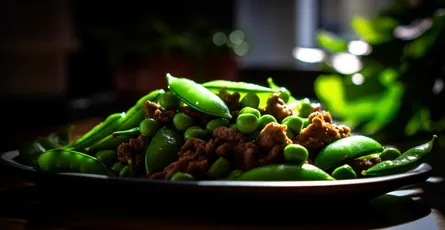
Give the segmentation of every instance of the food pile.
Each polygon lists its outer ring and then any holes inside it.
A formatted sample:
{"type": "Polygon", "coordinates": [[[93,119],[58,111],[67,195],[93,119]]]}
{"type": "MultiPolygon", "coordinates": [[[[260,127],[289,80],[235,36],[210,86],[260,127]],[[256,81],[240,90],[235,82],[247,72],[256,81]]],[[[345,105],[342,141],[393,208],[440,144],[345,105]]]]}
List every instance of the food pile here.
{"type": "Polygon", "coordinates": [[[381,176],[405,172],[416,167],[432,149],[436,136],[424,144],[411,148],[402,154],[398,149],[384,146],[372,138],[361,135],[352,135],[349,127],[333,122],[330,112],[323,110],[321,105],[306,98],[295,99],[286,88],[277,86],[270,77],[267,87],[250,83],[216,80],[201,84],[186,78],[176,78],[167,73],[168,90],[159,89],[151,92],[140,99],[127,112],[112,114],[76,140],[72,141],[70,136],[71,128],[41,138],[20,149],[19,161],[32,166],[41,171],[58,173],[63,172],[72,172],[100,174],[116,177],[133,177],[157,180],[229,180],[252,181],[297,181],[350,179],[373,176],[381,176]]]}

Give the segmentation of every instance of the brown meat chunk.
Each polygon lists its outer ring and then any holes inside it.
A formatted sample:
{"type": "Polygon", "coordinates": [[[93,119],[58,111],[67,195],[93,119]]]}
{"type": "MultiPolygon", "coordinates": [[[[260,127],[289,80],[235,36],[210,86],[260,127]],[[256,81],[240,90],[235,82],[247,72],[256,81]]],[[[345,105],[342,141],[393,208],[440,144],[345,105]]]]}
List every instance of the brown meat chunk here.
{"type": "Polygon", "coordinates": [[[162,107],[156,103],[150,101],[146,101],[143,105],[143,108],[146,114],[145,117],[148,118],[153,118],[155,113],[155,111],[159,110],[162,107]]]}
{"type": "Polygon", "coordinates": [[[289,108],[279,96],[279,94],[273,94],[273,96],[272,97],[268,99],[267,104],[265,111],[265,113],[273,115],[276,119],[278,123],[282,123],[281,122],[284,118],[288,116],[293,115],[293,111],[289,108]]]}
{"type": "Polygon", "coordinates": [[[172,122],[173,118],[175,115],[175,111],[169,110],[163,110],[157,109],[154,113],[153,118],[161,124],[166,124],[172,122]]]}
{"type": "Polygon", "coordinates": [[[294,142],[304,146],[309,150],[310,154],[313,154],[315,151],[336,140],[350,135],[350,128],[343,125],[338,125],[332,124],[332,120],[331,116],[329,112],[321,111],[317,111],[309,114],[309,120],[312,122],[296,136],[294,142]]]}
{"type": "Polygon", "coordinates": [[[360,160],[352,160],[352,161],[348,163],[353,169],[357,175],[358,176],[360,177],[363,170],[366,170],[375,165],[381,162],[381,158],[377,157],[377,158],[366,159],[360,160]]]}
{"type": "Polygon", "coordinates": [[[215,128],[213,132],[213,136],[218,143],[224,143],[229,142],[233,143],[240,142],[246,142],[247,140],[247,136],[244,135],[244,134],[236,132],[234,129],[222,126],[222,127],[215,128]]]}
{"type": "Polygon", "coordinates": [[[278,123],[273,122],[266,125],[259,134],[256,140],[256,142],[261,148],[265,149],[270,150],[276,145],[287,145],[292,143],[292,139],[291,141],[287,136],[286,133],[287,126],[278,124],[278,123]]]}
{"type": "Polygon", "coordinates": [[[239,110],[240,106],[240,94],[237,92],[235,92],[231,94],[224,88],[221,88],[218,95],[225,103],[231,111],[234,110],[239,110]]]}
{"type": "Polygon", "coordinates": [[[148,139],[141,135],[137,138],[131,138],[128,143],[123,143],[118,146],[117,153],[117,158],[120,162],[132,165],[137,173],[143,173],[145,170],[145,163],[144,159],[145,159],[146,150],[148,147],[148,139]]]}

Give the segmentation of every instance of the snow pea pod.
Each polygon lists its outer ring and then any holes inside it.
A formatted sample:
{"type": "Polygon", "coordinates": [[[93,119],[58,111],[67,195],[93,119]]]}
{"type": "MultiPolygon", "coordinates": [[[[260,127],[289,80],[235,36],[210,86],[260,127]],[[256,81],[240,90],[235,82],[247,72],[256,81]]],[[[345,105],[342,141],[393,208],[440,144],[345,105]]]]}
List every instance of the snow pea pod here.
{"type": "Polygon", "coordinates": [[[55,149],[44,152],[40,155],[37,161],[40,168],[41,169],[48,172],[60,173],[65,172],[73,172],[93,174],[99,174],[103,175],[114,176],[114,173],[109,170],[106,166],[95,158],[89,155],[76,151],[68,149],[55,149]]]}
{"type": "Polygon", "coordinates": [[[156,100],[159,96],[165,93],[166,92],[162,89],[157,89],[140,98],[133,107],[132,107],[127,111],[122,119],[120,126],[120,127],[117,128],[117,131],[127,130],[135,127],[139,126],[140,122],[145,119],[145,112],[143,108],[143,104],[147,101],[152,101],[156,100]]]}
{"type": "Polygon", "coordinates": [[[408,150],[404,153],[392,161],[390,160],[383,161],[366,170],[361,173],[364,176],[382,176],[396,174],[405,172],[414,168],[420,164],[425,157],[431,151],[435,141],[437,139],[437,135],[433,135],[431,140],[423,144],[414,147],[408,150]]]}
{"type": "Polygon", "coordinates": [[[173,162],[178,158],[177,154],[181,147],[183,142],[182,136],[173,129],[164,126],[159,130],[157,131],[155,135],[152,139],[146,151],[145,162],[146,170],[147,174],[152,172],[161,170],[168,165],[173,162]]]}
{"type": "Polygon", "coordinates": [[[229,109],[225,103],[216,95],[203,86],[189,79],[183,78],[176,78],[169,74],[166,76],[168,84],[168,88],[183,102],[193,108],[201,112],[211,115],[230,119],[232,117],[230,113],[229,109]]]}
{"type": "Polygon", "coordinates": [[[345,162],[363,156],[368,155],[372,153],[377,153],[383,151],[383,146],[378,142],[372,138],[360,135],[351,136],[339,139],[333,142],[322,148],[316,157],[314,161],[314,165],[324,170],[329,170],[341,165],[345,162]]]}
{"type": "Polygon", "coordinates": [[[254,168],[245,172],[234,178],[234,180],[241,181],[304,181],[327,180],[335,180],[334,178],[319,168],[313,165],[309,164],[297,165],[275,164],[276,165],[270,165],[254,168]]]}
{"type": "Polygon", "coordinates": [[[266,92],[277,93],[280,91],[277,89],[270,88],[255,84],[243,82],[239,82],[224,80],[212,80],[214,81],[209,81],[202,84],[202,85],[208,89],[218,89],[225,88],[229,90],[232,90],[240,92],[266,92]]]}
{"type": "Polygon", "coordinates": [[[71,144],[66,147],[71,148],[81,151],[110,134],[120,126],[122,117],[123,117],[123,114],[119,113],[115,113],[110,115],[104,120],[104,121],[98,124],[85,134],[76,140],[71,144]]]}

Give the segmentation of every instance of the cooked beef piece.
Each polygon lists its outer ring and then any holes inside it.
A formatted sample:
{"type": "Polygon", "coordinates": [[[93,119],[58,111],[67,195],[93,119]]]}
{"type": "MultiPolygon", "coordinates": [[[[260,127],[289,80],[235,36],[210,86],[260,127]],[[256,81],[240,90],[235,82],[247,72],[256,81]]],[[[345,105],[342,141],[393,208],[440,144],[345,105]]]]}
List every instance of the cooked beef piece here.
{"type": "Polygon", "coordinates": [[[175,115],[176,114],[175,111],[169,110],[163,110],[157,109],[154,114],[153,117],[153,118],[161,124],[167,124],[172,122],[173,118],[175,115]]]}
{"type": "Polygon", "coordinates": [[[353,160],[348,163],[353,169],[356,173],[358,177],[361,177],[361,172],[368,169],[376,164],[380,163],[381,162],[381,158],[377,157],[377,158],[366,159],[362,160],[353,160]]]}
{"type": "Polygon", "coordinates": [[[146,101],[143,105],[144,110],[146,114],[145,117],[148,118],[153,118],[156,110],[158,110],[162,107],[156,103],[150,101],[146,101]]]}
{"type": "Polygon", "coordinates": [[[321,111],[317,111],[310,114],[309,117],[311,124],[310,124],[300,132],[300,134],[296,136],[294,142],[304,146],[308,149],[311,157],[315,157],[316,152],[321,148],[330,143],[338,139],[345,137],[350,136],[350,128],[346,126],[342,125],[338,125],[332,124],[332,120],[331,116],[329,112],[321,111]]]}
{"type": "Polygon", "coordinates": [[[281,122],[284,118],[288,116],[293,115],[293,112],[290,107],[287,106],[284,102],[279,96],[279,94],[273,94],[273,96],[268,99],[267,104],[265,111],[265,113],[273,115],[276,119],[278,123],[282,123],[281,122]]]}
{"type": "Polygon", "coordinates": [[[129,143],[123,143],[118,146],[117,153],[117,158],[121,163],[131,164],[134,168],[137,174],[143,173],[145,170],[145,160],[144,162],[147,147],[148,147],[148,138],[141,135],[137,138],[131,138],[129,143]]]}
{"type": "Polygon", "coordinates": [[[259,134],[256,140],[256,144],[260,146],[260,147],[264,149],[271,150],[274,146],[279,145],[285,145],[290,144],[293,142],[287,137],[286,132],[287,126],[278,124],[278,123],[273,122],[266,125],[259,134]]]}
{"type": "Polygon", "coordinates": [[[225,103],[231,111],[234,110],[239,110],[240,108],[240,94],[237,92],[232,93],[232,94],[228,92],[225,88],[221,88],[218,95],[225,103]]]}

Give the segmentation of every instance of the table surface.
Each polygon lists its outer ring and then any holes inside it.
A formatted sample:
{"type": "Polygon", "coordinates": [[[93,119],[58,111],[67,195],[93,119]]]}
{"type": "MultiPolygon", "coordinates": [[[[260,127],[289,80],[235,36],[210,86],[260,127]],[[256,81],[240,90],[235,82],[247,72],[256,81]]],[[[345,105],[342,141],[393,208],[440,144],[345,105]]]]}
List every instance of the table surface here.
{"type": "MultiPolygon", "coordinates": [[[[425,182],[402,188],[372,200],[358,204],[338,204],[333,206],[320,204],[309,205],[305,204],[281,203],[274,206],[265,208],[261,200],[253,204],[240,201],[232,207],[214,207],[210,204],[202,205],[198,202],[187,207],[171,205],[165,209],[153,204],[140,207],[132,196],[115,199],[121,205],[96,207],[92,200],[66,205],[50,195],[46,189],[35,185],[27,181],[17,173],[7,168],[2,167],[0,171],[0,229],[305,229],[438,229],[445,229],[445,184],[444,177],[440,174],[434,174],[425,182]]],[[[76,122],[76,133],[83,133],[99,121],[98,117],[76,122]]]]}

